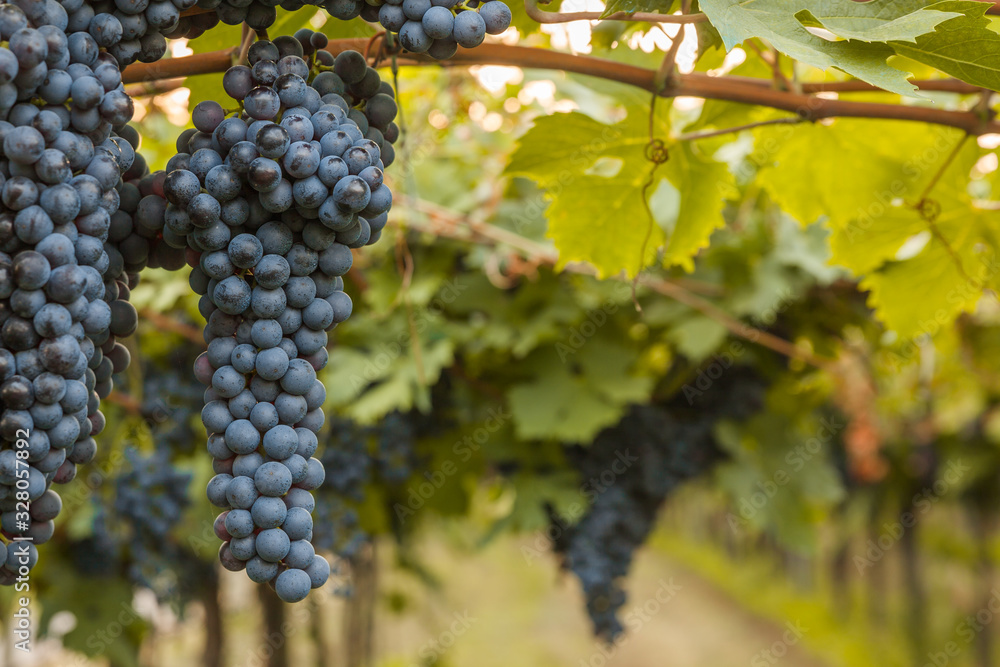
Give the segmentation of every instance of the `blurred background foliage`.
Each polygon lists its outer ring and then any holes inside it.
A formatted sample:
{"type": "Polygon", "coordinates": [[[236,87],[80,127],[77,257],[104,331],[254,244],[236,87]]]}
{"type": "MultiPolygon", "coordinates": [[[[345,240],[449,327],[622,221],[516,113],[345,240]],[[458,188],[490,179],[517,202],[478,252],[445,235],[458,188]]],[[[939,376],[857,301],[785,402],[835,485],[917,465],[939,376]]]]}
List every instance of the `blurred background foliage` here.
{"type": "MultiPolygon", "coordinates": [[[[396,79],[405,132],[390,174],[396,200],[382,243],[359,254],[345,284],[356,314],[332,333],[331,360],[324,373],[335,450],[351,438],[378,455],[361,494],[330,509],[331,546],[340,556],[337,581],[301,607],[288,607],[217,567],[212,511],[202,491],[212,472],[199,419],[201,392],[189,368],[201,349],[201,319],[185,271],[148,270],[131,296],[142,322],[130,345],[135,362],[109,403],[99,456],[66,490],[66,510],[32,577],[39,646],[24,664],[203,665],[734,665],[992,665],[998,659],[990,600],[995,599],[1000,451],[1000,311],[993,293],[975,290],[927,332],[938,294],[909,264],[928,240],[917,230],[906,247],[873,237],[847,245],[844,229],[815,219],[857,209],[857,183],[876,171],[891,178],[940,140],[950,148],[959,137],[923,126],[848,120],[765,129],[676,144],[650,199],[654,241],[669,238],[661,268],[645,271],[636,284],[618,278],[616,261],[634,262],[631,243],[650,225],[638,192],[650,167],[643,159],[649,97],[619,84],[559,73],[496,66],[389,68],[382,74],[396,79]],[[693,406],[738,367],[765,379],[754,417],[712,423],[722,460],[672,495],[627,581],[628,634],[611,648],[593,640],[575,579],[561,574],[549,540],[552,514],[576,518],[589,499],[565,452],[619,422],[631,405],[681,400],[693,406]],[[130,506],[154,492],[130,487],[129,472],[139,465],[172,466],[184,495],[149,510],[172,524],[169,541],[144,542],[142,522],[129,520],[130,506]],[[557,272],[552,240],[607,259],[601,281],[577,262],[557,272]],[[630,148],[566,159],[610,125],[630,148]],[[629,195],[613,205],[587,189],[599,179],[629,195]],[[674,233],[683,224],[712,235],[708,248],[674,233]],[[554,190],[561,167],[576,171],[565,189],[554,190]],[[656,593],[676,583],[680,591],[665,603],[656,593]]],[[[647,25],[615,23],[541,31],[516,8],[510,43],[570,48],[655,68],[664,36],[647,25]]],[[[137,103],[143,154],[154,168],[164,167],[196,101],[221,98],[221,75],[201,75],[137,103]]],[[[943,182],[946,213],[996,231],[996,215],[981,205],[996,195],[997,147],[970,140],[943,182]]],[[[768,118],[769,112],[729,103],[682,100],[660,104],[654,128],[665,137],[768,118]]],[[[689,43],[680,65],[768,79],[772,68],[753,52],[725,53],[689,43]]],[[[364,23],[325,21],[307,8],[281,19],[272,34],[290,34],[307,23],[335,38],[373,35],[364,23]]],[[[221,26],[191,43],[173,43],[174,56],[226,48],[238,40],[238,29],[221,26]]],[[[969,100],[939,94],[939,105],[964,109],[969,100]]],[[[11,591],[1,591],[2,608],[11,610],[11,591]]],[[[944,156],[925,166],[916,188],[944,156]]]]}

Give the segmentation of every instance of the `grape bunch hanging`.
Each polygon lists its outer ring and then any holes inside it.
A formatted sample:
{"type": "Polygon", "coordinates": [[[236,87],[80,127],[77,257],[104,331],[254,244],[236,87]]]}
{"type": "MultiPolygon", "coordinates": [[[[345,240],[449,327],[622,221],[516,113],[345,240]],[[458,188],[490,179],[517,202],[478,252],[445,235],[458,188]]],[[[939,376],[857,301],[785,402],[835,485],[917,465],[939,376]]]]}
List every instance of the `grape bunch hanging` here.
{"type": "Polygon", "coordinates": [[[0,415],[0,527],[7,539],[18,538],[0,548],[0,583],[11,584],[37,562],[36,546],[50,540],[62,502],[50,486],[73,480],[78,465],[90,462],[96,454],[95,438],[106,426],[98,404],[112,390],[112,374],[123,371],[130,361],[128,352],[116,339],[134,332],[139,318],[127,299],[137,280],[136,268],[109,239],[109,231],[122,201],[122,176],[137,164],[138,134],[126,125],[132,116],[133,103],[123,89],[118,62],[87,30],[78,30],[69,25],[67,9],[52,0],[0,5],[0,37],[7,46],[0,48],[0,185],[0,401],[3,409],[0,415]]]}
{"type": "MultiPolygon", "coordinates": [[[[316,375],[327,364],[327,331],[350,316],[353,306],[341,279],[353,263],[353,250],[378,241],[393,199],[382,172],[395,160],[393,144],[399,138],[395,93],[358,52],[328,53],[326,36],[306,30],[251,45],[247,63],[234,66],[222,78],[231,103],[202,102],[191,112],[195,129],[183,132],[165,172],[151,172],[138,150],[141,136],[129,124],[134,106],[122,83],[122,69],[137,61],[152,63],[165,56],[168,38],[195,37],[222,22],[263,31],[275,23],[276,7],[292,10],[314,2],[263,0],[20,0],[0,3],[0,531],[0,584],[11,585],[37,564],[37,546],[51,539],[62,502],[52,485],[68,483],[97,455],[96,439],[106,426],[99,404],[132,360],[119,339],[135,333],[139,316],[128,300],[146,266],[175,270],[191,265],[190,285],[200,296],[208,350],[195,362],[194,375],[207,386],[203,416],[216,475],[206,490],[209,500],[223,510],[216,523],[222,565],[272,585],[283,600],[298,601],[326,581],[331,567],[312,547],[313,492],[326,475],[316,456],[326,391],[316,375]]],[[[507,27],[511,14],[501,2],[389,3],[380,8],[334,0],[321,5],[334,17],[380,20],[410,49],[443,58],[507,27]]]]}
{"type": "Polygon", "coordinates": [[[197,132],[185,138],[190,150],[210,140],[212,144],[172,158],[162,187],[168,202],[162,220],[165,242],[193,247],[199,263],[191,272],[191,285],[200,295],[208,351],[195,362],[195,375],[208,386],[202,416],[217,475],[208,484],[208,499],[223,510],[216,523],[222,564],[229,570],[243,570],[256,583],[273,582],[279,598],[294,603],[327,580],[331,567],[312,547],[312,492],[324,482],[325,470],[315,454],[324,418],[325,389],[315,374],[327,365],[327,331],[350,315],[353,303],[343,291],[342,276],[352,267],[352,250],[378,240],[393,198],[383,180],[383,153],[391,155],[395,106],[391,90],[356,51],[339,54],[329,69],[303,57],[314,36],[300,33],[300,38],[257,42],[249,50],[249,65],[231,68],[222,79],[227,94],[243,102],[243,115],[228,118],[217,102],[200,103],[192,112],[197,132]]]}

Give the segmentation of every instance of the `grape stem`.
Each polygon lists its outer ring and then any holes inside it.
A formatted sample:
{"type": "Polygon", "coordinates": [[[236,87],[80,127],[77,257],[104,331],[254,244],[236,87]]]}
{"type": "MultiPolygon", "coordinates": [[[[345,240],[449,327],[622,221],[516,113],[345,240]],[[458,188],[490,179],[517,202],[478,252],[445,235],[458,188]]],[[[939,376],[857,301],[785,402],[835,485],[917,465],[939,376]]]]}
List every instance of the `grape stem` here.
{"type": "Polygon", "coordinates": [[[776,86],[780,89],[789,91],[800,92],[791,80],[789,80],[781,70],[780,55],[778,51],[774,50],[770,53],[766,53],[756,44],[756,40],[750,39],[745,42],[761,59],[765,63],[772,69],[773,79],[776,86]]]}
{"type": "Polygon", "coordinates": [[[756,128],[765,126],[783,124],[796,124],[805,122],[805,119],[797,116],[764,120],[715,130],[677,134],[673,139],[678,142],[698,140],[722,136],[756,128]]]}
{"type": "Polygon", "coordinates": [[[256,33],[252,30],[248,24],[244,23],[242,27],[242,36],[239,50],[234,60],[233,64],[244,64],[247,60],[249,50],[256,38],[256,33]]]}
{"type": "MultiPolygon", "coordinates": [[[[688,74],[676,74],[673,82],[660,93],[665,97],[682,96],[729,101],[791,111],[805,120],[842,117],[905,120],[957,128],[975,136],[1000,132],[1000,121],[982,118],[976,111],[956,111],[927,107],[821,98],[811,92],[862,92],[879,90],[860,81],[817,84],[803,84],[801,93],[772,89],[769,81],[730,76],[712,76],[694,71],[688,74]]],[[[444,66],[497,65],[558,70],[617,81],[653,92],[656,87],[654,70],[589,56],[564,53],[538,48],[488,43],[472,49],[461,49],[448,61],[436,61],[412,54],[397,59],[401,65],[435,65],[444,66]]],[[[147,82],[167,78],[225,71],[229,66],[233,48],[204,54],[164,60],[157,63],[130,65],[123,73],[124,83],[147,82]]],[[[953,79],[913,81],[919,89],[970,94],[982,93],[981,88],[953,79]]],[[[369,39],[331,40],[326,49],[335,55],[346,50],[363,51],[369,39]]]]}

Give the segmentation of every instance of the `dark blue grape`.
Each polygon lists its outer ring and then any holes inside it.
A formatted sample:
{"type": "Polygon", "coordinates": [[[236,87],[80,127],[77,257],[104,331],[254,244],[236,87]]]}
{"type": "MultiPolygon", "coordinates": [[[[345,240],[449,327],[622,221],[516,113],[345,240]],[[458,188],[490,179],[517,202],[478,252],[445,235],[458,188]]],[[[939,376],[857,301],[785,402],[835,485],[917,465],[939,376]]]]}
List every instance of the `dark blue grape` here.
{"type": "Polygon", "coordinates": [[[455,18],[454,23],[453,37],[458,44],[466,48],[473,48],[483,42],[486,32],[486,24],[484,20],[477,12],[468,10],[460,12],[455,18]]]}

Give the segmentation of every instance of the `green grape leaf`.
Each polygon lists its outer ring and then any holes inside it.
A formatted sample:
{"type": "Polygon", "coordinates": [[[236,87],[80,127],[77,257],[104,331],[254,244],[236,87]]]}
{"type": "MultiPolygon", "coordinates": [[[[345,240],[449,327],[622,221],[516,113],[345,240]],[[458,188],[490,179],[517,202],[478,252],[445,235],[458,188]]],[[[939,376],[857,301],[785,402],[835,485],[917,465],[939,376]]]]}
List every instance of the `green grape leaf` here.
{"type": "MultiPolygon", "coordinates": [[[[771,165],[760,172],[758,181],[783,210],[804,224],[809,224],[825,216],[835,219],[847,219],[875,198],[883,179],[894,172],[895,162],[867,149],[851,129],[838,121],[831,126],[814,125],[778,126],[759,131],[757,145],[774,147],[771,165]]],[[[880,135],[871,135],[870,139],[877,142],[880,135]]]]}
{"type": "Polygon", "coordinates": [[[990,29],[990,20],[984,16],[990,4],[981,2],[956,0],[934,4],[934,8],[948,8],[965,15],[949,20],[937,26],[933,32],[917,37],[915,42],[891,41],[890,46],[900,55],[930,66],[971,84],[994,90],[1000,90],[1000,34],[990,29]]]}
{"type": "MultiPolygon", "coordinates": [[[[507,174],[530,177],[546,190],[551,203],[547,211],[548,232],[560,253],[560,267],[577,260],[593,264],[602,278],[623,271],[631,277],[656,257],[656,249],[666,242],[664,263],[693,270],[693,257],[707,245],[712,232],[723,225],[722,210],[724,198],[734,193],[733,178],[726,166],[697,155],[692,146],[681,144],[670,148],[671,156],[664,167],[655,171],[646,156],[649,133],[646,110],[632,106],[626,119],[615,125],[605,125],[581,113],[559,114],[537,119],[535,126],[524,135],[507,165],[507,174]],[[676,196],[670,205],[660,205],[658,197],[664,178],[673,185],[676,196]],[[643,199],[649,195],[656,200],[648,209],[643,199]]],[[[658,118],[654,131],[663,136],[665,123],[658,118]]]]}
{"type": "Polygon", "coordinates": [[[689,272],[694,270],[693,257],[702,249],[708,246],[711,234],[725,224],[722,212],[724,199],[737,195],[733,176],[724,164],[705,159],[694,152],[690,143],[681,143],[672,147],[666,169],[668,178],[681,195],[679,210],[666,242],[664,261],[666,265],[679,265],[689,272]]]}
{"type": "Polygon", "coordinates": [[[593,264],[602,278],[623,271],[630,277],[635,275],[655,258],[657,247],[663,243],[663,231],[650,219],[642,200],[642,188],[647,176],[641,171],[633,171],[629,179],[612,179],[595,176],[580,176],[554,199],[548,210],[549,234],[560,251],[560,268],[573,261],[584,261],[593,264]]]}
{"type": "Polygon", "coordinates": [[[866,42],[913,41],[919,36],[931,32],[942,22],[963,15],[955,11],[946,11],[942,5],[949,5],[953,3],[944,2],[928,6],[925,0],[877,0],[870,2],[846,2],[842,0],[826,0],[812,3],[795,16],[806,26],[824,28],[840,38],[866,42]]]}
{"type": "Polygon", "coordinates": [[[587,442],[601,429],[615,423],[623,415],[623,409],[604,400],[600,395],[586,390],[586,386],[564,369],[560,369],[539,376],[532,382],[516,386],[507,393],[508,401],[516,422],[516,432],[519,437],[527,439],[555,439],[567,442],[587,442]]]}
{"type": "Polygon", "coordinates": [[[927,225],[910,209],[905,209],[901,206],[890,206],[885,214],[871,219],[865,218],[863,224],[854,221],[850,224],[834,226],[830,241],[832,254],[831,261],[850,270],[856,275],[862,275],[879,267],[886,262],[894,259],[907,240],[927,232],[927,225]]]}
{"type": "Polygon", "coordinates": [[[507,174],[525,176],[537,182],[545,188],[571,176],[570,171],[585,172],[599,157],[612,157],[630,161],[642,156],[648,137],[641,122],[631,121],[632,113],[624,122],[614,126],[609,126],[581,113],[571,112],[541,117],[536,120],[534,126],[520,139],[517,149],[511,157],[506,169],[507,174]]]}
{"type": "Polygon", "coordinates": [[[615,125],[606,125],[580,113],[558,114],[537,119],[535,124],[522,138],[507,167],[507,174],[529,177],[546,189],[550,205],[547,211],[548,231],[560,253],[560,268],[573,261],[583,261],[592,264],[603,278],[623,271],[632,276],[655,257],[656,248],[663,242],[663,232],[650,218],[643,200],[643,190],[653,165],[644,157],[648,134],[646,116],[640,108],[632,108],[626,119],[615,125]],[[639,256],[645,246],[645,257],[639,256]]]}
{"type": "MultiPolygon", "coordinates": [[[[880,88],[906,96],[917,96],[917,88],[907,81],[907,73],[887,65],[887,58],[894,54],[893,49],[883,43],[869,43],[853,40],[833,42],[812,34],[795,16],[796,12],[811,7],[803,0],[791,4],[784,0],[702,0],[700,5],[720,34],[728,50],[748,39],[761,37],[781,52],[796,60],[823,70],[836,68],[880,88]]],[[[832,7],[856,4],[849,0],[826,3],[832,7]]]]}
{"type": "Polygon", "coordinates": [[[535,378],[510,388],[507,393],[508,404],[512,413],[517,437],[524,439],[552,439],[568,442],[588,442],[602,429],[617,423],[629,403],[647,401],[653,386],[653,378],[637,375],[631,370],[637,360],[637,352],[617,341],[617,333],[600,329],[596,334],[577,343],[569,337],[566,342],[540,350],[528,357],[530,367],[535,370],[535,378]]]}
{"type": "MultiPolygon", "coordinates": [[[[997,268],[989,214],[976,210],[966,190],[969,171],[980,155],[975,142],[967,141],[927,196],[938,210],[931,221],[923,218],[913,205],[939,170],[930,166],[918,171],[909,188],[898,188],[899,196],[870,206],[852,220],[834,225],[831,240],[832,262],[846,267],[862,278],[860,287],[869,292],[869,303],[886,326],[905,338],[924,333],[932,336],[951,323],[960,314],[974,309],[986,287],[996,283],[997,268]]],[[[936,168],[951,150],[943,142],[930,150],[936,168]]]]}
{"type": "Polygon", "coordinates": [[[786,212],[805,225],[827,216],[834,226],[884,213],[893,200],[916,195],[918,190],[961,135],[961,131],[943,128],[928,132],[926,127],[915,123],[846,119],[839,119],[830,125],[814,124],[773,126],[757,131],[755,158],[765,164],[758,176],[758,182],[786,212]]]}
{"type": "Polygon", "coordinates": [[[965,245],[951,244],[947,246],[933,238],[917,256],[898,262],[891,262],[879,271],[868,274],[860,283],[861,289],[870,291],[869,302],[885,325],[903,337],[913,337],[922,334],[935,335],[943,328],[951,324],[960,313],[973,311],[982,293],[982,284],[965,271],[965,261],[961,270],[953,253],[965,254],[972,249],[965,245]]]}
{"type": "Polygon", "coordinates": [[[197,54],[201,54],[226,49],[230,49],[239,44],[241,39],[242,31],[241,25],[234,26],[221,23],[196,38],[189,41],[187,45],[197,54]]]}
{"type": "Polygon", "coordinates": [[[320,11],[316,6],[308,5],[294,11],[280,11],[274,25],[269,29],[269,33],[275,35],[292,35],[297,31],[305,27],[315,28],[311,23],[320,11]]]}
{"type": "Polygon", "coordinates": [[[602,18],[610,16],[618,12],[625,12],[631,14],[639,12],[646,13],[658,12],[664,14],[670,14],[674,12],[676,7],[679,3],[675,0],[608,0],[605,8],[602,14],[602,18]]]}
{"type": "Polygon", "coordinates": [[[824,218],[830,231],[830,264],[846,268],[862,279],[861,287],[869,292],[869,303],[886,326],[907,337],[929,329],[940,330],[961,313],[974,309],[984,284],[992,280],[991,257],[982,250],[994,247],[985,213],[977,213],[966,190],[969,172],[981,153],[973,140],[967,142],[927,195],[939,210],[933,228],[914,208],[963,135],[959,130],[939,128],[929,133],[924,125],[841,119],[827,126],[819,125],[769,128],[757,134],[759,148],[774,147],[770,164],[759,171],[758,182],[787,213],[806,224],[824,218]]]}
{"type": "Polygon", "coordinates": [[[932,225],[920,217],[916,210],[909,208],[910,222],[907,226],[900,223],[896,243],[907,240],[906,233],[922,228],[919,237],[908,237],[924,244],[914,255],[898,261],[895,256],[879,269],[869,272],[859,286],[870,292],[869,303],[883,322],[902,336],[910,337],[922,334],[933,336],[964,312],[972,312],[981,298],[984,288],[996,285],[999,272],[991,214],[975,209],[965,192],[963,178],[978,152],[970,141],[962,158],[949,171],[951,179],[942,179],[930,194],[941,208],[932,225]]]}

